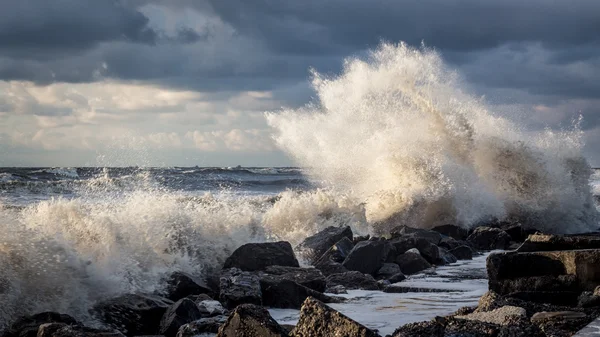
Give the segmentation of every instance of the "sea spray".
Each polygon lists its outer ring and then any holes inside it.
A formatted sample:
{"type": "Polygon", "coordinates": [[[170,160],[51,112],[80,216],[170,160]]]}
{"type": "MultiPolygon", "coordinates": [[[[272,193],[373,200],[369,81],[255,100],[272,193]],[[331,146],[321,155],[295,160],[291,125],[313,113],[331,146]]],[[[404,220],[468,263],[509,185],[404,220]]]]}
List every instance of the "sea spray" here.
{"type": "Polygon", "coordinates": [[[312,83],[317,96],[315,101],[300,109],[290,109],[266,114],[267,121],[274,129],[276,143],[319,181],[323,181],[335,191],[353,197],[357,203],[364,202],[368,221],[374,224],[374,232],[382,233],[399,224],[424,227],[453,223],[468,227],[496,220],[511,219],[547,232],[569,233],[586,231],[597,228],[597,216],[588,182],[591,171],[581,152],[581,133],[576,124],[572,130],[557,132],[549,130],[531,134],[508,120],[495,115],[483,101],[464,92],[458,75],[447,68],[438,54],[425,48],[416,49],[403,44],[383,44],[365,60],[354,58],[345,61],[343,73],[330,78],[313,71],[312,83]]]}
{"type": "Polygon", "coordinates": [[[264,195],[240,195],[226,190],[200,195],[191,195],[162,186],[150,175],[142,169],[120,177],[111,176],[106,168],[87,180],[76,183],[70,198],[60,197],[32,203],[24,207],[0,207],[0,229],[3,235],[0,244],[0,329],[20,316],[45,311],[56,311],[69,314],[93,325],[88,309],[99,301],[127,293],[160,291],[165,285],[165,279],[172,271],[182,271],[201,277],[206,276],[208,271],[220,267],[233,250],[245,243],[285,239],[295,245],[306,237],[330,225],[350,225],[366,234],[367,226],[362,207],[349,202],[343,197],[337,198],[327,191],[318,189],[304,192],[289,190],[274,196],[264,195]]]}

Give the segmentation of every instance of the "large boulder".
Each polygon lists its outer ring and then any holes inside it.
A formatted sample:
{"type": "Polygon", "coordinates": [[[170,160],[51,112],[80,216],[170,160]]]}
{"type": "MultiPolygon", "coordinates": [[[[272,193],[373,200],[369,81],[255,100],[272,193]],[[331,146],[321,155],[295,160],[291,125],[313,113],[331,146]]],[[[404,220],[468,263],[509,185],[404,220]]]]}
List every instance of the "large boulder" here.
{"type": "Polygon", "coordinates": [[[293,281],[301,285],[319,292],[323,292],[326,287],[325,277],[319,269],[315,268],[301,268],[277,266],[270,266],[265,269],[265,274],[280,276],[285,279],[293,281]]]}
{"type": "Polygon", "coordinates": [[[590,249],[600,249],[600,236],[588,236],[584,235],[580,236],[565,236],[557,235],[535,234],[529,236],[517,250],[519,252],[551,251],[571,250],[590,249]]]}
{"type": "Polygon", "coordinates": [[[224,308],[220,302],[215,300],[204,300],[202,301],[194,301],[198,308],[202,317],[211,317],[223,315],[228,315],[228,310],[224,308]]]}
{"type": "Polygon", "coordinates": [[[397,264],[393,263],[384,263],[382,267],[377,271],[375,275],[377,279],[388,279],[395,275],[401,273],[401,269],[400,268],[397,264]]]}
{"type": "Polygon", "coordinates": [[[335,227],[331,226],[307,238],[295,248],[298,251],[300,256],[308,262],[313,263],[318,259],[332,246],[344,238],[347,238],[351,242],[353,238],[353,234],[351,229],[349,226],[345,227],[335,227]]]}
{"type": "Polygon", "coordinates": [[[443,237],[440,233],[432,230],[423,229],[419,228],[415,228],[407,226],[400,226],[393,228],[390,232],[391,238],[404,237],[408,237],[421,238],[425,239],[431,243],[435,245],[439,244],[443,237]]]}
{"type": "Polygon", "coordinates": [[[202,318],[202,314],[195,302],[187,298],[183,298],[172,305],[167,309],[160,322],[160,328],[159,333],[167,337],[175,337],[180,327],[185,324],[202,318]]]}
{"type": "Polygon", "coordinates": [[[443,260],[440,257],[438,246],[437,246],[424,238],[414,237],[399,237],[389,241],[393,248],[388,256],[387,262],[394,262],[398,256],[412,249],[417,249],[421,255],[430,263],[435,264],[444,264],[443,260]],[[392,254],[395,254],[392,259],[392,254]]]}
{"type": "Polygon", "coordinates": [[[313,261],[313,265],[316,265],[325,260],[328,260],[340,263],[344,262],[347,257],[354,247],[355,244],[349,239],[345,237],[338,241],[325,251],[322,256],[317,259],[313,261]]]}
{"type": "Polygon", "coordinates": [[[471,260],[473,256],[473,252],[471,248],[467,246],[460,246],[450,250],[448,252],[455,256],[458,260],[471,260]]]}
{"type": "Polygon", "coordinates": [[[299,267],[299,264],[296,258],[289,242],[283,241],[278,242],[256,243],[246,244],[235,250],[231,256],[226,259],[223,269],[236,268],[246,271],[253,271],[264,270],[266,267],[276,265],[282,266],[299,267]]]}
{"type": "Polygon", "coordinates": [[[337,274],[332,274],[326,278],[327,286],[329,288],[333,288],[337,286],[342,286],[348,290],[358,289],[371,290],[378,290],[379,288],[376,280],[372,276],[368,274],[364,274],[357,271],[348,272],[337,274]]]}
{"type": "Polygon", "coordinates": [[[143,294],[129,294],[104,301],[97,304],[91,310],[94,316],[109,326],[120,331],[128,336],[149,335],[157,334],[160,322],[167,309],[173,302],[165,298],[153,295],[143,294]]]}
{"type": "Polygon", "coordinates": [[[167,282],[167,287],[163,296],[173,301],[175,301],[191,295],[207,294],[212,295],[214,294],[213,290],[201,279],[186,273],[180,272],[176,272],[171,274],[167,282]]]}
{"type": "Polygon", "coordinates": [[[241,304],[247,303],[261,305],[262,303],[262,295],[259,277],[255,274],[242,271],[236,268],[233,268],[222,271],[220,282],[220,294],[219,298],[221,303],[227,308],[231,309],[241,304]]]}
{"type": "Polygon", "coordinates": [[[36,337],[40,326],[47,323],[59,323],[71,325],[75,325],[79,324],[74,318],[68,315],[54,312],[45,312],[29,316],[25,316],[18,319],[5,330],[2,336],[5,337],[36,337]]]}
{"type": "Polygon", "coordinates": [[[112,330],[105,330],[90,328],[79,325],[73,325],[62,323],[45,323],[39,327],[36,337],[125,337],[120,332],[112,330]]]}
{"type": "Polygon", "coordinates": [[[230,315],[225,323],[219,328],[217,337],[283,337],[288,336],[287,331],[283,328],[273,319],[265,308],[259,306],[248,304],[237,306],[230,315]]]}
{"type": "Polygon", "coordinates": [[[357,243],[347,256],[342,265],[347,269],[351,271],[357,271],[368,274],[373,274],[382,267],[387,258],[391,246],[384,240],[372,240],[364,241],[357,243]]]}
{"type": "Polygon", "coordinates": [[[510,295],[536,302],[541,301],[557,304],[576,304],[578,295],[584,291],[592,291],[600,282],[600,250],[576,250],[568,251],[530,252],[526,253],[510,252],[491,254],[486,261],[489,283],[489,289],[501,295],[510,295]]]}
{"type": "Polygon", "coordinates": [[[467,239],[468,242],[473,245],[476,249],[483,250],[488,250],[505,249],[510,245],[511,237],[507,233],[502,230],[497,228],[487,227],[477,227],[473,232],[467,239]]]}
{"type": "Polygon", "coordinates": [[[402,272],[407,275],[415,274],[429,268],[431,268],[431,264],[426,260],[417,252],[409,250],[409,251],[399,255],[396,260],[396,262],[399,266],[402,272]]]}
{"type": "Polygon", "coordinates": [[[445,265],[454,263],[458,260],[456,256],[455,256],[450,252],[446,249],[442,247],[437,247],[439,251],[439,258],[436,264],[439,265],[445,265]]]}
{"type": "Polygon", "coordinates": [[[306,298],[310,296],[317,298],[322,301],[330,303],[331,302],[340,302],[336,299],[314,290],[303,286],[291,280],[281,277],[283,276],[263,275],[260,280],[262,296],[262,303],[266,306],[276,308],[290,308],[299,309],[306,298]]]}
{"type": "Polygon", "coordinates": [[[176,337],[194,337],[199,335],[201,336],[204,334],[216,334],[221,326],[227,321],[227,316],[221,315],[217,316],[204,318],[182,325],[179,329],[176,337]]]}
{"type": "Polygon", "coordinates": [[[338,312],[319,301],[309,297],[302,306],[298,323],[291,333],[291,336],[296,337],[336,336],[345,337],[378,337],[379,335],[361,324],[338,312]]]}
{"type": "Polygon", "coordinates": [[[462,227],[450,224],[445,224],[447,225],[442,225],[431,228],[431,230],[452,238],[456,240],[464,240],[468,237],[469,231],[466,229],[462,227]]]}

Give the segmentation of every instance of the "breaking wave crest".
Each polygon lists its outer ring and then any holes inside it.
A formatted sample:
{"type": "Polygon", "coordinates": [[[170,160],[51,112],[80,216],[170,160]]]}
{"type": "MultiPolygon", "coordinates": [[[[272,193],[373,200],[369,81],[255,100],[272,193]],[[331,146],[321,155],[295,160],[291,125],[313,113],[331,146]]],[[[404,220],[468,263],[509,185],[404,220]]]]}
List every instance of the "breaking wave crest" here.
{"type": "Polygon", "coordinates": [[[528,133],[507,119],[496,116],[484,102],[464,92],[458,75],[447,68],[438,54],[432,50],[411,48],[405,45],[384,44],[371,53],[368,60],[348,59],[341,75],[330,78],[314,72],[312,83],[317,95],[316,101],[300,109],[291,109],[267,114],[268,123],[277,131],[275,138],[278,145],[293,157],[299,166],[309,167],[313,177],[365,204],[367,219],[374,224],[376,232],[385,232],[391,226],[401,224],[426,227],[452,222],[468,227],[491,221],[510,219],[549,232],[579,232],[597,228],[597,214],[588,183],[591,169],[582,155],[582,134],[576,122],[572,130],[528,133]]]}

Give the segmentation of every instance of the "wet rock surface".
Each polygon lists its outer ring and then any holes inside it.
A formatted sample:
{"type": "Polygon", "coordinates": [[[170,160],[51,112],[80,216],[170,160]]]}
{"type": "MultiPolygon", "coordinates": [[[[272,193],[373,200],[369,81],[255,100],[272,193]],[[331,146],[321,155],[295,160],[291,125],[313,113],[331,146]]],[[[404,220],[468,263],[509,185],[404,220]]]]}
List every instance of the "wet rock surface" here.
{"type": "Polygon", "coordinates": [[[234,251],[232,255],[226,260],[223,267],[224,269],[233,268],[237,268],[246,271],[254,271],[263,270],[270,266],[279,266],[300,267],[290,243],[285,241],[278,242],[256,243],[251,243],[243,245],[234,251]]]}
{"type": "Polygon", "coordinates": [[[379,288],[375,279],[370,275],[361,273],[357,271],[348,272],[337,274],[333,274],[327,277],[327,287],[332,288],[338,286],[342,286],[348,290],[356,289],[371,290],[378,290],[379,288]]]}
{"type": "Polygon", "coordinates": [[[507,233],[502,230],[497,228],[487,227],[477,227],[473,232],[467,239],[470,244],[477,249],[482,250],[490,250],[505,249],[510,245],[511,237],[507,233]]]}
{"type": "Polygon", "coordinates": [[[265,308],[250,304],[245,304],[237,307],[232,312],[224,324],[219,328],[217,336],[222,337],[284,337],[288,336],[287,330],[283,328],[273,319],[265,308]]]}
{"type": "Polygon", "coordinates": [[[220,284],[220,294],[219,298],[221,303],[227,308],[231,309],[241,304],[248,303],[260,305],[262,304],[262,295],[260,283],[260,278],[255,274],[242,271],[236,268],[225,270],[222,273],[220,284]]]}
{"type": "Polygon", "coordinates": [[[314,262],[318,259],[335,244],[344,238],[347,238],[351,244],[352,243],[353,235],[351,228],[347,226],[345,227],[335,227],[331,226],[307,238],[301,243],[296,248],[300,255],[310,263],[314,262]]]}
{"type": "Polygon", "coordinates": [[[315,299],[309,297],[302,306],[298,323],[292,331],[290,335],[294,337],[334,336],[347,337],[353,336],[360,337],[378,337],[379,335],[375,332],[315,299]]]}

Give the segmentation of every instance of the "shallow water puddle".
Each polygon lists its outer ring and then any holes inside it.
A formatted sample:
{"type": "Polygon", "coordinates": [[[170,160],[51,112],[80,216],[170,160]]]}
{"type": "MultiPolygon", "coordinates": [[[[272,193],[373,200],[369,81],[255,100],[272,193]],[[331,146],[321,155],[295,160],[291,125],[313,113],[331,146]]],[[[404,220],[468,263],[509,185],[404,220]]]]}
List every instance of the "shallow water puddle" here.
{"type": "MultiPolygon", "coordinates": [[[[412,275],[406,280],[394,285],[420,290],[400,293],[386,293],[379,291],[352,290],[342,296],[349,299],[347,303],[337,304],[330,304],[331,307],[372,329],[378,329],[380,334],[384,336],[391,333],[400,326],[409,323],[429,320],[435,317],[452,313],[461,307],[477,305],[478,300],[487,290],[488,285],[485,272],[485,266],[486,254],[469,261],[460,261],[454,264],[430,270],[422,274],[412,275]]],[[[297,324],[299,311],[291,309],[269,309],[271,315],[281,324],[297,324]]]]}

